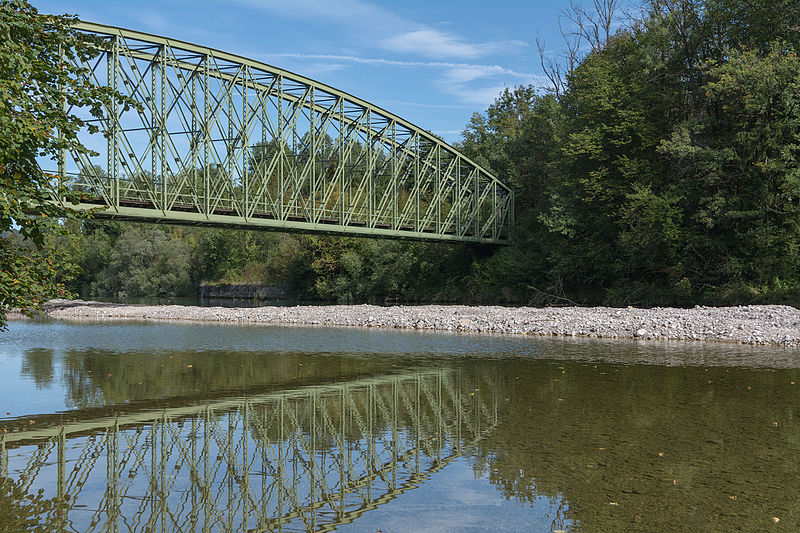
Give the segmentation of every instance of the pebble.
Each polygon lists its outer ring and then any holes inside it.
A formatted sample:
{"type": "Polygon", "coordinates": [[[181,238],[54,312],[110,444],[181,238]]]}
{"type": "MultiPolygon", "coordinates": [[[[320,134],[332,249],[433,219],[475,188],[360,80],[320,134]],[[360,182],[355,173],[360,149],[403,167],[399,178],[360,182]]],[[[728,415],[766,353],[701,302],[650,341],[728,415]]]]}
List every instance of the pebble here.
{"type": "MultiPolygon", "coordinates": [[[[55,319],[100,321],[109,320],[192,321],[261,324],[281,324],[368,327],[531,335],[545,335],[579,337],[707,341],[792,347],[800,346],[800,310],[790,306],[768,305],[730,307],[658,308],[560,307],[547,308],[445,305],[395,306],[351,305],[235,308],[183,306],[174,305],[154,306],[104,303],[78,300],[53,300],[45,304],[45,316],[55,319]]],[[[20,318],[20,314],[11,312],[8,318],[20,318]]]]}

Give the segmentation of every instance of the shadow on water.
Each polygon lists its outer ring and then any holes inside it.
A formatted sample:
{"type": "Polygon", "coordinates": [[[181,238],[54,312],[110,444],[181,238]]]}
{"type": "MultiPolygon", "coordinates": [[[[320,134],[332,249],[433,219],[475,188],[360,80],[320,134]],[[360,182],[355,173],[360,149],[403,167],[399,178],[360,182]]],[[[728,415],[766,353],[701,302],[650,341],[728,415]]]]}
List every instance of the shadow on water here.
{"type": "Polygon", "coordinates": [[[257,530],[377,530],[674,531],[762,531],[779,526],[793,531],[800,520],[800,427],[796,415],[800,402],[797,350],[686,343],[582,341],[317,328],[256,328],[196,325],[81,325],[17,323],[0,343],[7,364],[0,380],[21,380],[20,401],[4,396],[17,410],[3,421],[0,510],[29,529],[175,531],[252,529],[257,530]],[[38,407],[23,407],[42,397],[38,407]]]}

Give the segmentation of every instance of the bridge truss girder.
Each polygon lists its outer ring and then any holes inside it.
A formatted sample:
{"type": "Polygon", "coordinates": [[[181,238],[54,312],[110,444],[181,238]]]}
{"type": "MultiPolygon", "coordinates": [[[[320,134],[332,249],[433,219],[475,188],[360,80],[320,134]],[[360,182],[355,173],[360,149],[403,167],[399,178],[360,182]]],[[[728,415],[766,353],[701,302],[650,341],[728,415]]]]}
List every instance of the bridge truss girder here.
{"type": "Polygon", "coordinates": [[[446,241],[493,243],[509,243],[513,221],[513,192],[503,183],[443,141],[387,111],[319,82],[252,60],[184,42],[108,26],[81,22],[75,28],[107,38],[108,46],[90,63],[87,82],[111,87],[141,103],[141,109],[124,111],[116,101],[108,105],[102,119],[90,119],[105,136],[105,143],[85,143],[101,155],[63,154],[57,172],[70,186],[82,192],[81,209],[96,209],[96,216],[121,219],[270,229],[284,231],[362,235],[446,241]]]}

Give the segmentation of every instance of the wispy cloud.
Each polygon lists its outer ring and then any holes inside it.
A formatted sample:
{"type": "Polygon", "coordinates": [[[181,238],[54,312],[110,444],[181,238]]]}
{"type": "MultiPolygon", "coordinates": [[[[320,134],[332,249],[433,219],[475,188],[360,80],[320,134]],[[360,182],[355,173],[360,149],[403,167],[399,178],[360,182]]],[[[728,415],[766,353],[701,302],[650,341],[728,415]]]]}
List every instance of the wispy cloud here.
{"type": "Polygon", "coordinates": [[[400,53],[410,53],[432,57],[451,57],[467,59],[471,59],[483,56],[507,49],[526,45],[520,41],[497,41],[481,43],[470,43],[454,35],[431,28],[425,28],[397,34],[380,42],[385,49],[400,53]]]}
{"type": "Polygon", "coordinates": [[[313,18],[323,20],[327,23],[353,28],[359,28],[362,33],[386,32],[386,28],[402,28],[407,29],[415,23],[397,15],[385,8],[359,0],[341,0],[331,1],[309,0],[293,0],[289,2],[282,0],[235,0],[238,4],[275,13],[288,18],[299,18],[306,19],[313,18]]]}
{"type": "MultiPolygon", "coordinates": [[[[469,107],[490,105],[505,88],[520,84],[531,84],[538,86],[545,84],[547,80],[541,75],[513,70],[497,65],[433,61],[408,61],[380,58],[368,58],[349,55],[286,53],[259,54],[264,59],[284,57],[318,61],[332,61],[336,65],[346,62],[379,66],[410,68],[425,68],[438,69],[442,71],[433,82],[440,91],[454,97],[459,104],[449,104],[459,107],[464,106],[469,107]]],[[[424,106],[425,104],[408,103],[408,105],[424,106]]],[[[428,104],[432,107],[443,107],[435,104],[428,104]]]]}
{"type": "Polygon", "coordinates": [[[525,42],[518,40],[479,42],[472,42],[460,36],[434,28],[429,25],[405,18],[380,5],[371,4],[360,0],[337,0],[333,2],[322,2],[318,0],[294,0],[290,3],[283,0],[237,0],[238,4],[291,18],[312,18],[323,21],[328,24],[355,30],[348,33],[351,40],[367,41],[372,47],[376,42],[384,49],[397,53],[439,58],[473,59],[506,50],[527,46],[525,42]]]}
{"type": "Polygon", "coordinates": [[[468,43],[451,35],[429,28],[399,34],[382,41],[384,48],[400,53],[411,53],[429,56],[442,57],[475,58],[481,56],[483,52],[480,45],[468,43]]]}
{"type": "Polygon", "coordinates": [[[530,73],[520,72],[497,65],[493,65],[432,61],[409,61],[380,58],[368,58],[349,55],[323,54],[281,53],[269,53],[265,54],[251,54],[251,57],[258,58],[285,57],[303,59],[342,61],[364,64],[409,67],[422,67],[458,70],[462,72],[470,72],[473,79],[490,75],[503,75],[523,79],[535,78],[537,75],[530,73]]]}
{"type": "Polygon", "coordinates": [[[504,89],[508,88],[509,84],[500,84],[488,86],[476,87],[471,87],[465,84],[456,85],[450,84],[441,84],[441,90],[456,97],[459,101],[481,107],[485,107],[492,104],[504,89]]]}
{"type": "Polygon", "coordinates": [[[376,46],[400,58],[365,57],[358,54],[272,53],[254,55],[270,63],[281,57],[310,60],[308,67],[303,66],[303,72],[324,75],[341,69],[341,65],[348,63],[390,67],[435,69],[440,71],[429,77],[429,83],[448,97],[450,105],[481,106],[490,105],[504,88],[521,84],[538,84],[541,77],[529,72],[522,72],[495,64],[481,64],[477,59],[501,52],[529,46],[521,40],[475,41],[460,35],[408,19],[392,11],[389,3],[369,3],[363,0],[338,0],[334,2],[320,2],[316,0],[236,0],[241,4],[269,12],[273,15],[296,18],[302,16],[347,30],[346,37],[340,41],[340,50],[348,48],[358,50],[367,45],[374,51],[376,46]],[[321,64],[327,62],[337,65],[325,70],[321,64]]]}

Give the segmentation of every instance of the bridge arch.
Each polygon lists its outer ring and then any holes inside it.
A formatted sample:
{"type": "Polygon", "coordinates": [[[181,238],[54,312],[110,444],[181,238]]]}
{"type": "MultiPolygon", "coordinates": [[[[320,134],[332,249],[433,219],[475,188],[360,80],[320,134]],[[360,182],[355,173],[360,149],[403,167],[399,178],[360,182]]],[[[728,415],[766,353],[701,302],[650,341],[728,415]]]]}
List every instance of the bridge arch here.
{"type": "Polygon", "coordinates": [[[105,38],[109,46],[86,66],[87,82],[108,86],[139,101],[141,108],[124,111],[116,101],[107,106],[101,119],[86,118],[104,134],[81,138],[100,155],[62,153],[57,174],[81,194],[80,209],[94,209],[97,217],[115,219],[428,240],[503,244],[510,242],[513,222],[513,191],[489,172],[434,135],[389,112],[359,98],[303,76],[250,59],[182,41],[94,23],[79,22],[75,29],[105,38]]]}

